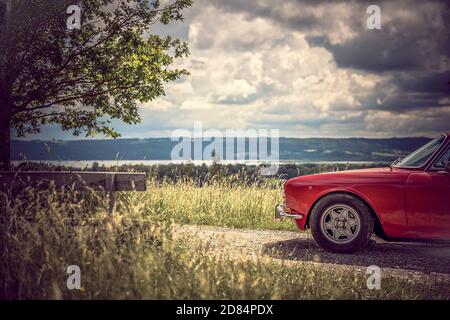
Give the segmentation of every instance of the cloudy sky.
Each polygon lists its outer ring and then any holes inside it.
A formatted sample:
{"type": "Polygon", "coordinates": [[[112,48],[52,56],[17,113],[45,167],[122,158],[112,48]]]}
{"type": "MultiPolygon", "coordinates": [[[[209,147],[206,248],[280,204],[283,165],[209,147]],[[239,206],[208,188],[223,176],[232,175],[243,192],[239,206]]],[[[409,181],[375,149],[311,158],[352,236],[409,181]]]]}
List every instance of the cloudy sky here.
{"type": "MultiPolygon", "coordinates": [[[[190,76],[166,86],[166,96],[141,106],[142,123],[134,127],[114,122],[116,128],[126,137],[170,136],[173,130],[179,128],[192,129],[194,121],[202,121],[205,128],[280,129],[281,136],[302,137],[349,137],[432,136],[438,132],[450,130],[450,39],[450,5],[443,1],[376,1],[238,0],[194,0],[194,5],[185,12],[186,21],[164,28],[163,32],[189,41],[191,56],[179,64],[191,72],[190,76]],[[381,30],[369,30],[366,26],[367,15],[366,10],[369,4],[378,4],[381,9],[381,30]]],[[[68,138],[55,128],[46,128],[39,138],[68,138]]],[[[157,27],[152,31],[160,33],[163,29],[157,27]]]]}

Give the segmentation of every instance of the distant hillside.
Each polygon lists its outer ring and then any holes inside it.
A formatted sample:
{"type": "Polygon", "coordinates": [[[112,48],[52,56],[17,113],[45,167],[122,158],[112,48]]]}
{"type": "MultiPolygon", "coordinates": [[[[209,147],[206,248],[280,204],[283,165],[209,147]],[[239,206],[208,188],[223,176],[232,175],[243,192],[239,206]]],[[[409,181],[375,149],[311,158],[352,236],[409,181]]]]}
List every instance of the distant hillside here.
{"type": "MultiPolygon", "coordinates": [[[[13,141],[11,146],[12,160],[117,160],[170,160],[172,148],[178,143],[167,138],[149,138],[147,139],[86,140],[48,141],[35,140],[31,141],[13,141]]],[[[419,138],[400,138],[378,139],[352,138],[345,139],[311,138],[302,139],[292,138],[280,138],[280,160],[317,161],[391,161],[414,150],[427,142],[429,138],[417,137],[419,138]]],[[[209,144],[204,143],[203,147],[209,144]]]]}

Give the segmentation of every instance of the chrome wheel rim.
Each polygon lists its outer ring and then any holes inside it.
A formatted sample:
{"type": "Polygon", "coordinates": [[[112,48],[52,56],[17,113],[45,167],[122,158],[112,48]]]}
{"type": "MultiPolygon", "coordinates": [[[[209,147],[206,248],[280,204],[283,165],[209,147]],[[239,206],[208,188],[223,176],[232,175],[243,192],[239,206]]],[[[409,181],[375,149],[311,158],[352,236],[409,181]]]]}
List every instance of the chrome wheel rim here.
{"type": "Polygon", "coordinates": [[[359,216],[354,209],[346,205],[338,204],[339,205],[334,205],[326,209],[321,219],[321,224],[322,233],[331,241],[338,244],[342,244],[347,243],[355,239],[359,232],[361,227],[361,224],[359,216]]]}

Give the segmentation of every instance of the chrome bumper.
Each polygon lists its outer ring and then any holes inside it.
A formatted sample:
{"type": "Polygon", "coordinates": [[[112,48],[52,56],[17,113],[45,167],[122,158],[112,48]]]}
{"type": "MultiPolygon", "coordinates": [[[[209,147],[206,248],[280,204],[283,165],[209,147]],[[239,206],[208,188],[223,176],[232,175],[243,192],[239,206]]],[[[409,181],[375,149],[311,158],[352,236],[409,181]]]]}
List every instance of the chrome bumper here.
{"type": "Polygon", "coordinates": [[[278,204],[275,208],[275,219],[280,220],[284,218],[299,219],[303,219],[304,217],[304,215],[299,213],[292,213],[292,211],[287,207],[283,204],[278,204]]]}

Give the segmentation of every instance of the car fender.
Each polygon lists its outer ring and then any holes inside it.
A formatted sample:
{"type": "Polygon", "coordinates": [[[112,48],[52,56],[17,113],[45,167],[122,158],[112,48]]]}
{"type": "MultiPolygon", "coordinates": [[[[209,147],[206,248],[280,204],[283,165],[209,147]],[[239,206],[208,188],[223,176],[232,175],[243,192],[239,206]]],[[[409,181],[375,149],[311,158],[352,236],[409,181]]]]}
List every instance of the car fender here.
{"type": "Polygon", "coordinates": [[[337,193],[347,193],[356,196],[364,201],[370,208],[377,218],[381,224],[383,223],[382,219],[378,212],[376,207],[372,201],[365,195],[352,187],[347,187],[337,186],[335,187],[328,188],[317,193],[309,205],[306,216],[306,224],[310,225],[309,224],[309,218],[312,210],[316,203],[322,198],[330,194],[337,193]]]}

